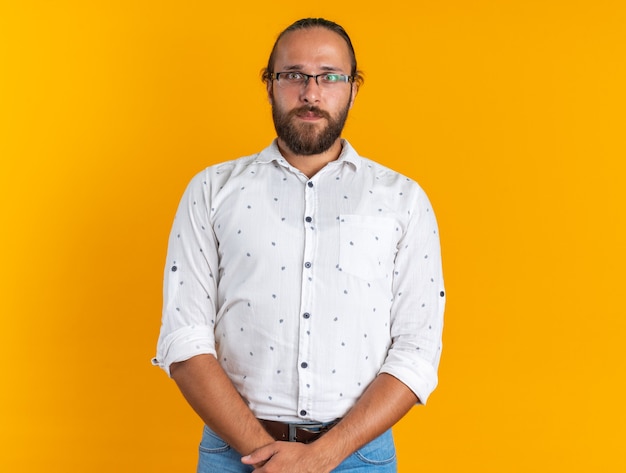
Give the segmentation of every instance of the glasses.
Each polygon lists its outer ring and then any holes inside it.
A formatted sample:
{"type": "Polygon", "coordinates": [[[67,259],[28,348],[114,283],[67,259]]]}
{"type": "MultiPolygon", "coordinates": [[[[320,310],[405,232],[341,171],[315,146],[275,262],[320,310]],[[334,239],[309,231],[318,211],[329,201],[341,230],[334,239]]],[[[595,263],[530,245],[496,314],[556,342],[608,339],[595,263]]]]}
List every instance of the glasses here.
{"type": "Polygon", "coordinates": [[[332,87],[342,83],[350,83],[354,81],[354,77],[346,74],[330,73],[325,73],[314,75],[307,74],[300,72],[279,72],[277,73],[271,73],[269,76],[271,80],[275,80],[280,87],[300,87],[308,84],[309,79],[313,78],[318,86],[323,87],[332,87]]]}

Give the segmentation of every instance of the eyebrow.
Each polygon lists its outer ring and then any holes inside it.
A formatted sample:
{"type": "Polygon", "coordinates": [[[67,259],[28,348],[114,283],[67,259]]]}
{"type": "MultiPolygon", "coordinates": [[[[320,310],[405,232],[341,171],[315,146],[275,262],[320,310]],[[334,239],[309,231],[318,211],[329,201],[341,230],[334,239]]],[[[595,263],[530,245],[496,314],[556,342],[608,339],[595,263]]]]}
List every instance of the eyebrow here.
{"type": "MultiPolygon", "coordinates": [[[[332,66],[322,66],[319,68],[321,71],[328,72],[343,72],[341,68],[336,67],[332,66]]],[[[295,64],[297,65],[292,65],[284,67],[283,70],[286,71],[301,71],[305,68],[304,67],[303,65],[295,64]]]]}

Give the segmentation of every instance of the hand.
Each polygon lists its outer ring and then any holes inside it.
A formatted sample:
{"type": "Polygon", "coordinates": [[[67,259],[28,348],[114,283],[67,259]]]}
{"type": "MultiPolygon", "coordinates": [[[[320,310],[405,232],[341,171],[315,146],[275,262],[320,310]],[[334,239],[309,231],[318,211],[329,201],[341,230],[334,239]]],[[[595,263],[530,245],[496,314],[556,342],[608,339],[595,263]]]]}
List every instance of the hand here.
{"type": "Polygon", "coordinates": [[[250,454],[242,458],[242,463],[249,465],[253,465],[256,473],[328,473],[337,465],[333,465],[328,453],[325,453],[315,446],[315,443],[307,444],[295,442],[287,442],[277,441],[256,450],[250,454]]]}

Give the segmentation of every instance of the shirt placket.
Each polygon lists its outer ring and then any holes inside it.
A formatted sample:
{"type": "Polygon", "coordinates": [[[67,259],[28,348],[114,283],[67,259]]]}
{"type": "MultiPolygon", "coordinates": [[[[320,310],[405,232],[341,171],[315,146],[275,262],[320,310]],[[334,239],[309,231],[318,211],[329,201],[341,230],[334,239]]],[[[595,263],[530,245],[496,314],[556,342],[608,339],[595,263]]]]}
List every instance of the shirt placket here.
{"type": "Polygon", "coordinates": [[[311,331],[311,320],[315,315],[313,311],[313,280],[316,268],[317,235],[316,226],[316,186],[313,180],[308,180],[305,185],[304,200],[304,214],[303,218],[304,232],[304,252],[301,291],[299,335],[298,369],[299,377],[298,416],[304,419],[312,418],[312,399],[311,392],[312,370],[316,369],[311,364],[311,331]]]}

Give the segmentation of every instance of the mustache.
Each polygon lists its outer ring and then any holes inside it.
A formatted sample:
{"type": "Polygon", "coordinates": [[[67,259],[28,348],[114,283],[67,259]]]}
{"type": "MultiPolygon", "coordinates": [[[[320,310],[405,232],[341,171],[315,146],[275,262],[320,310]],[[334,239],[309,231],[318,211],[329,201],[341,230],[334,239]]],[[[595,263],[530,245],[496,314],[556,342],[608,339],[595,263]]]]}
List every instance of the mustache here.
{"type": "Polygon", "coordinates": [[[330,120],[331,118],[330,114],[327,111],[323,110],[316,106],[310,105],[307,105],[294,109],[289,112],[289,117],[297,116],[303,114],[309,113],[313,113],[317,116],[330,120]]]}

